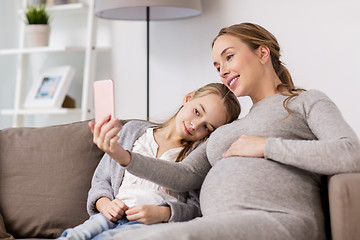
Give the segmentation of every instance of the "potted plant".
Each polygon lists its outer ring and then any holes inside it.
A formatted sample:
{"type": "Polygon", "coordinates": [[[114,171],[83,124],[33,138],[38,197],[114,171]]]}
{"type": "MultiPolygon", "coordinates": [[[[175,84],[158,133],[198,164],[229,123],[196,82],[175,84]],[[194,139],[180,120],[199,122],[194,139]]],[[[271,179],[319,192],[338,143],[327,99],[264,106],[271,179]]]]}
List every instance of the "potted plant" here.
{"type": "Polygon", "coordinates": [[[30,47],[47,46],[49,42],[50,29],[49,22],[50,16],[46,9],[45,5],[31,5],[26,8],[25,14],[26,21],[25,32],[25,46],[30,47]]]}

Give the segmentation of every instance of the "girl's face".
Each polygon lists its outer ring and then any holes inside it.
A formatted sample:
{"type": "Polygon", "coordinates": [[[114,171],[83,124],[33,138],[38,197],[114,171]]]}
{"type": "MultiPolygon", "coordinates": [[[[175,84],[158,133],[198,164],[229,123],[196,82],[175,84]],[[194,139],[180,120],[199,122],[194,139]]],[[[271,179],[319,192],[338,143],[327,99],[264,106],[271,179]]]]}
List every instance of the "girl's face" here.
{"type": "Polygon", "coordinates": [[[244,96],[256,97],[257,92],[261,86],[260,80],[264,70],[262,69],[260,50],[252,50],[242,41],[236,37],[226,34],[218,37],[213,46],[212,52],[214,64],[220,75],[222,81],[237,97],[244,96]]]}
{"type": "Polygon", "coordinates": [[[188,94],[184,99],[183,106],[177,114],[175,122],[176,126],[176,130],[180,138],[189,141],[196,141],[202,139],[207,136],[217,128],[226,123],[227,118],[226,109],[219,95],[214,94],[210,94],[200,97],[193,98],[191,94],[188,94]]]}

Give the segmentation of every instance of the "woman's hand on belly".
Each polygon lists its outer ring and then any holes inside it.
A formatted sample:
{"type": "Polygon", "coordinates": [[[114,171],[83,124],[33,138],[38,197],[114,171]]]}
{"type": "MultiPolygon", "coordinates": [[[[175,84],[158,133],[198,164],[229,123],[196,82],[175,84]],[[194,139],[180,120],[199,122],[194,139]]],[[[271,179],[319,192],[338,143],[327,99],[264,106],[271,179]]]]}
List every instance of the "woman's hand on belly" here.
{"type": "Polygon", "coordinates": [[[230,147],[223,155],[224,158],[233,156],[250,157],[264,157],[265,146],[266,144],[267,138],[259,137],[258,136],[242,135],[239,139],[234,142],[230,147]]]}

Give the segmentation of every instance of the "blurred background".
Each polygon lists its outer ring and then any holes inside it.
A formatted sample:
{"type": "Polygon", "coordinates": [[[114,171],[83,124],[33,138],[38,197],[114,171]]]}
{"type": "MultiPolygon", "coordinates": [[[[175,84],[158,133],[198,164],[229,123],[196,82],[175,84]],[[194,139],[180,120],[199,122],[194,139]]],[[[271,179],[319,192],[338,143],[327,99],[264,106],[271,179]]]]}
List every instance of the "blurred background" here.
{"type": "MultiPolygon", "coordinates": [[[[308,89],[318,89],[324,92],[337,104],[346,120],[360,137],[360,111],[358,105],[360,101],[360,59],[360,49],[357,45],[360,41],[360,2],[356,0],[316,0],[289,1],[284,0],[202,0],[202,14],[195,17],[177,20],[155,21],[150,22],[150,120],[161,121],[171,116],[179,107],[185,94],[210,82],[219,82],[219,76],[212,64],[211,45],[213,39],[222,27],[243,22],[252,22],[262,25],[276,36],[282,49],[282,60],[292,74],[295,85],[308,89]]],[[[110,47],[111,51],[98,54],[95,80],[110,78],[115,81],[116,105],[116,113],[119,118],[137,118],[146,119],[146,21],[111,20],[99,19],[98,24],[97,45],[110,47]]],[[[20,18],[18,12],[22,1],[0,0],[0,49],[14,48],[18,46],[20,18]]],[[[54,18],[50,24],[57,29],[50,37],[50,44],[55,45],[59,42],[70,41],[74,44],[83,44],[84,20],[76,14],[70,17],[54,18]]],[[[16,74],[17,55],[0,56],[0,109],[12,108],[14,104],[14,94],[16,74]]],[[[75,99],[78,105],[81,101],[81,78],[75,75],[68,94],[75,99]]],[[[239,99],[243,110],[240,118],[247,114],[252,104],[247,97],[239,99]]],[[[13,126],[11,116],[0,115],[0,129],[13,126]]],[[[34,126],[52,124],[50,118],[45,121],[39,119],[40,125],[34,119],[28,124],[34,126]]],[[[82,61],[82,57],[75,54],[71,58],[74,66],[82,61]]],[[[37,56],[29,63],[35,65],[48,57],[37,56]]],[[[38,118],[44,119],[45,115],[38,118]]]]}

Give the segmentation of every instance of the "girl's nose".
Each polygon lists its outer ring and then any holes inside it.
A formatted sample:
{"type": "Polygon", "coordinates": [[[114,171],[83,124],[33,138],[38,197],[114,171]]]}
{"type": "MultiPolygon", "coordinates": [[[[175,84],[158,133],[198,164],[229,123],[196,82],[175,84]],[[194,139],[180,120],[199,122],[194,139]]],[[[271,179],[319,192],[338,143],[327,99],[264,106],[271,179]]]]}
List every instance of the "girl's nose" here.
{"type": "Polygon", "coordinates": [[[191,128],[195,130],[197,130],[198,126],[199,126],[199,122],[197,121],[191,121],[190,124],[191,128]]]}

